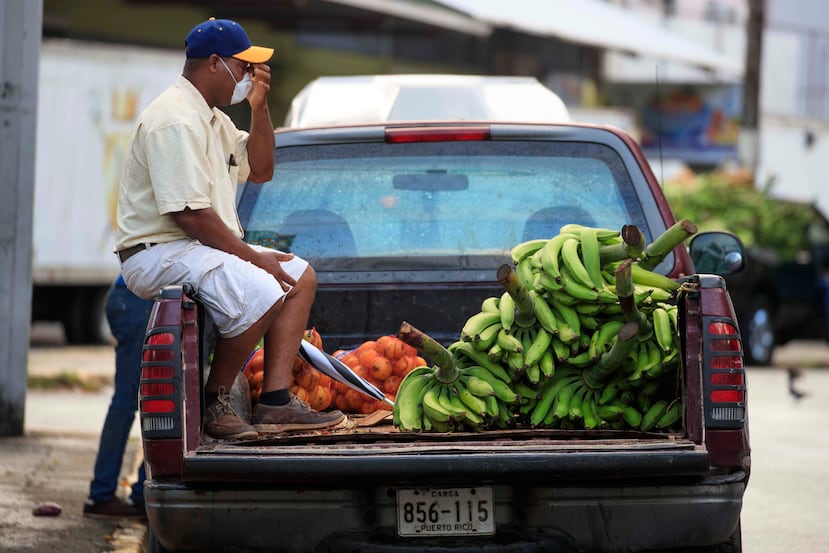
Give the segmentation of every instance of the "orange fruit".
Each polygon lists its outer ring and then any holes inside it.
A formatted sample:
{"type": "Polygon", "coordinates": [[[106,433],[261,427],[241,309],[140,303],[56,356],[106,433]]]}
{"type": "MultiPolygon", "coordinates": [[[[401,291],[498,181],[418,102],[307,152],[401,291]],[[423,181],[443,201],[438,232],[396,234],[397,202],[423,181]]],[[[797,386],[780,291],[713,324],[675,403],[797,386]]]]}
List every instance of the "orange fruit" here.
{"type": "Polygon", "coordinates": [[[384,381],[390,376],[392,376],[393,372],[392,362],[385,357],[377,356],[369,368],[368,373],[373,381],[376,383],[384,381]]]}
{"type": "Polygon", "coordinates": [[[359,356],[355,353],[349,353],[344,356],[341,360],[344,364],[352,368],[360,363],[359,356]]]}
{"type": "Polygon", "coordinates": [[[328,389],[322,386],[316,386],[309,392],[309,404],[314,410],[321,411],[329,407],[332,400],[331,394],[328,389]]]}
{"type": "Polygon", "coordinates": [[[403,355],[405,350],[404,346],[405,344],[401,341],[399,339],[393,338],[386,345],[384,351],[384,355],[388,358],[393,360],[397,360],[403,355]]]}
{"type": "Polygon", "coordinates": [[[366,367],[370,367],[375,359],[380,355],[375,349],[371,348],[366,348],[359,352],[359,358],[360,364],[366,367]]]}
{"type": "Polygon", "coordinates": [[[306,402],[308,401],[308,392],[306,389],[302,388],[295,384],[289,387],[289,392],[297,397],[302,400],[306,402]]]}
{"type": "Polygon", "coordinates": [[[412,346],[403,342],[404,355],[409,356],[416,356],[418,355],[418,351],[412,346]]]}
{"type": "Polygon", "coordinates": [[[406,375],[410,370],[410,362],[411,362],[409,357],[404,356],[394,361],[393,366],[393,374],[402,377],[406,375]]]}
{"type": "Polygon", "coordinates": [[[343,412],[348,412],[348,407],[344,393],[336,393],[334,397],[333,403],[337,409],[343,412]]]}
{"type": "Polygon", "coordinates": [[[379,353],[384,353],[386,346],[390,342],[396,339],[389,335],[379,337],[376,341],[376,348],[379,353]]]}
{"type": "Polygon", "coordinates": [[[300,387],[310,391],[317,386],[319,373],[318,371],[306,365],[298,375],[297,382],[300,387]]]}
{"type": "Polygon", "coordinates": [[[372,413],[377,410],[376,401],[372,400],[364,401],[357,412],[364,414],[368,414],[372,413]]]}
{"type": "Polygon", "coordinates": [[[318,349],[322,349],[322,339],[319,333],[314,326],[310,329],[307,329],[303,334],[303,339],[307,341],[318,348],[318,349]]]}
{"type": "Polygon", "coordinates": [[[251,386],[251,388],[256,387],[261,388],[262,383],[264,375],[264,371],[259,371],[252,374],[249,378],[249,383],[251,386]]]}
{"type": "Polygon", "coordinates": [[[244,370],[245,374],[249,375],[258,372],[262,371],[264,367],[264,348],[260,348],[255,351],[251,357],[247,362],[244,370]]]}
{"type": "Polygon", "coordinates": [[[318,385],[323,386],[327,388],[331,388],[332,386],[333,380],[328,376],[322,373],[318,373],[318,385]]]}
{"type": "Polygon", "coordinates": [[[360,413],[360,408],[364,402],[365,398],[363,394],[353,389],[349,389],[344,395],[346,408],[347,408],[349,412],[356,413],[360,413]]]}
{"type": "Polygon", "coordinates": [[[385,380],[382,387],[384,392],[388,394],[396,394],[400,384],[402,381],[402,377],[396,374],[392,374],[385,380]]]}

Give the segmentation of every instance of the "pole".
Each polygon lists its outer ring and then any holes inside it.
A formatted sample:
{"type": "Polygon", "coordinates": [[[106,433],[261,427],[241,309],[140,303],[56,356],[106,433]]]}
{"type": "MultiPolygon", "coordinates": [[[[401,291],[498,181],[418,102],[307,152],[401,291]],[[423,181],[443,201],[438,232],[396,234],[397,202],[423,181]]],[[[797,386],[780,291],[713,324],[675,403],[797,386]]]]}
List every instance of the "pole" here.
{"type": "Polygon", "coordinates": [[[743,104],[741,129],[739,139],[739,151],[741,163],[755,173],[758,165],[759,149],[760,82],[763,32],[765,21],[765,0],[748,0],[749,12],[747,24],[747,44],[745,60],[745,70],[743,90],[743,104]]]}
{"type": "Polygon", "coordinates": [[[34,158],[37,99],[37,86],[42,18],[42,2],[29,0],[0,0],[0,81],[2,88],[0,99],[0,189],[3,200],[0,204],[0,436],[18,436],[23,434],[27,375],[27,363],[30,333],[32,280],[31,273],[32,227],[35,162],[34,158]]]}

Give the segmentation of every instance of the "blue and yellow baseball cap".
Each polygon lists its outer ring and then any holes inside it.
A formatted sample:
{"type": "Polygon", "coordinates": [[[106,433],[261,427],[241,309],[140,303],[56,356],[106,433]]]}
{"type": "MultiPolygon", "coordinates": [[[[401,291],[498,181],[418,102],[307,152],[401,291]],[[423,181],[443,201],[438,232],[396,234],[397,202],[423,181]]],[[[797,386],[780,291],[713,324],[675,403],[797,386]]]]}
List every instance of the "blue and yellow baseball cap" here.
{"type": "Polygon", "coordinates": [[[234,21],[223,19],[212,18],[195,26],[185,38],[186,58],[206,58],[213,54],[223,57],[234,57],[250,63],[264,63],[272,57],[274,49],[251,45],[250,40],[241,25],[234,21]]]}

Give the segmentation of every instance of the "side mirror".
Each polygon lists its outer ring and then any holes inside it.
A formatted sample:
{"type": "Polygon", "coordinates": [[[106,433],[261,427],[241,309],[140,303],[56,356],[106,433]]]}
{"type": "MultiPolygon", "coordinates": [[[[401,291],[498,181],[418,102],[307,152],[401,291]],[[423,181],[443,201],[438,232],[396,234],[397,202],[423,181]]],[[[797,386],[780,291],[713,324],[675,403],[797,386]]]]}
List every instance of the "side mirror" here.
{"type": "Polygon", "coordinates": [[[745,252],[743,244],[736,235],[727,232],[715,231],[699,233],[692,238],[689,245],[690,255],[697,272],[716,274],[724,276],[740,272],[745,266],[745,252]]]}

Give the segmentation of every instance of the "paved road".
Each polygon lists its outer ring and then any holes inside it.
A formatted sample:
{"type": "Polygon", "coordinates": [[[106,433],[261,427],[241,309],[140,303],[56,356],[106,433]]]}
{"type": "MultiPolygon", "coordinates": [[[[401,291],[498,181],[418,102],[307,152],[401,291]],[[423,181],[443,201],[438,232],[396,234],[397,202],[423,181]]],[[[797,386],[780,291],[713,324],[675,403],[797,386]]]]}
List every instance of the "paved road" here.
{"type": "MultiPolygon", "coordinates": [[[[52,392],[29,390],[26,400],[24,437],[0,437],[0,550],[4,553],[93,553],[117,551],[123,553],[137,553],[141,551],[146,529],[143,524],[83,518],[82,511],[92,473],[100,432],[112,392],[111,385],[105,385],[96,393],[70,391],[52,392]],[[58,517],[34,517],[31,509],[46,501],[59,504],[63,511],[58,517]]],[[[33,333],[34,342],[29,355],[29,375],[54,375],[62,372],[79,374],[111,383],[114,368],[114,351],[108,346],[85,348],[66,348],[48,332],[33,333]]],[[[128,484],[133,480],[141,455],[137,423],[127,448],[122,476],[122,492],[126,493],[128,484]]]]}
{"type": "Polygon", "coordinates": [[[789,393],[787,370],[751,368],[748,375],[750,434],[752,449],[752,472],[743,507],[742,520],[744,551],[748,553],[778,553],[786,551],[809,553],[829,552],[829,528],[826,524],[827,513],[826,500],[829,495],[829,435],[825,430],[829,424],[829,368],[827,363],[823,369],[806,369],[797,381],[797,388],[806,392],[807,396],[797,402],[789,393]]]}

